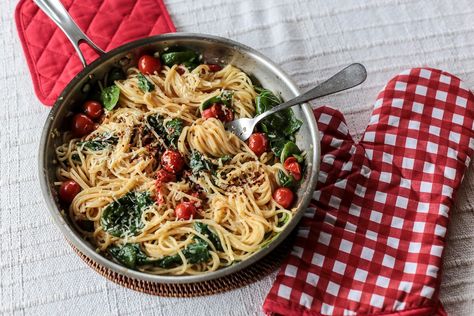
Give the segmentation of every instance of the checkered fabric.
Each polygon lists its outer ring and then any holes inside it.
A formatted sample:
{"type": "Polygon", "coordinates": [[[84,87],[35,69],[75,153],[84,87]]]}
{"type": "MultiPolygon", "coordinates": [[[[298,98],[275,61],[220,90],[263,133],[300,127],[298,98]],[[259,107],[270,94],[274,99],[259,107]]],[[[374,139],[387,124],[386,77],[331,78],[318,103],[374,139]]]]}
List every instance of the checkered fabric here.
{"type": "Polygon", "coordinates": [[[317,187],[310,205],[299,227],[295,244],[264,303],[264,311],[268,314],[297,315],[445,315],[438,298],[441,264],[450,208],[453,204],[453,195],[460,184],[474,148],[473,118],[474,114],[474,96],[457,77],[436,69],[416,68],[402,73],[391,80],[377,98],[370,121],[362,140],[358,143],[353,142],[341,112],[325,107],[314,110],[321,136],[322,160],[317,187]]]}

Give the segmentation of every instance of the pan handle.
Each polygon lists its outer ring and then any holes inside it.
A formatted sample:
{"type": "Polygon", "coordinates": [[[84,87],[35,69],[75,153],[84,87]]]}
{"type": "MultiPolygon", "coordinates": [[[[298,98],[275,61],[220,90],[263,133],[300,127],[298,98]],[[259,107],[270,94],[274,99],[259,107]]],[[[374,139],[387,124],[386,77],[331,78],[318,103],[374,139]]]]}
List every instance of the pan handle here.
{"type": "Polygon", "coordinates": [[[101,55],[106,53],[96,45],[90,39],[77,25],[64,7],[59,0],[33,0],[38,6],[63,32],[68,38],[78,54],[81,61],[84,67],[86,67],[87,63],[79,45],[80,43],[85,42],[99,54],[101,55]]]}

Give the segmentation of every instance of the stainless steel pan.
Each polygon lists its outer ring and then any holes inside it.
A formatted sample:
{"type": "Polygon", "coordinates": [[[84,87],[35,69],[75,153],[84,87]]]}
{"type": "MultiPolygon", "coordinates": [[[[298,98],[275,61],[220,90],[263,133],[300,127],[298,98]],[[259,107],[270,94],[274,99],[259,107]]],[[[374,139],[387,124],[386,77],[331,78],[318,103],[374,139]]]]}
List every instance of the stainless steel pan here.
{"type": "Polygon", "coordinates": [[[114,66],[126,67],[136,65],[138,57],[145,52],[161,50],[166,47],[176,45],[188,47],[202,53],[204,59],[208,62],[231,63],[259,80],[264,87],[280,93],[287,100],[298,95],[300,92],[295,84],[277,65],[254,49],[228,39],[209,35],[186,33],[175,33],[149,37],[129,43],[105,53],[92,42],[77,26],[58,0],[34,0],[38,5],[64,32],[71,41],[84,65],[84,69],[71,80],[56,101],[47,119],[42,133],[39,150],[39,179],[44,198],[52,216],[65,237],[84,254],[98,263],[114,271],[133,278],[160,283],[193,283],[218,278],[235,272],[255,263],[269,253],[283,241],[298,224],[311,198],[316,182],[319,169],[320,151],[319,135],[311,107],[305,104],[293,108],[296,116],[305,121],[297,136],[297,145],[307,153],[307,165],[304,181],[297,193],[296,214],[286,228],[274,241],[246,260],[216,271],[201,275],[181,276],[153,275],[125,268],[96,252],[95,247],[85,240],[74,228],[69,218],[61,212],[57,196],[57,189],[54,185],[56,178],[55,149],[61,142],[60,134],[70,128],[66,125],[68,115],[85,100],[85,92],[95,80],[102,79],[109,69],[114,66]],[[102,56],[88,65],[79,48],[79,42],[86,42],[102,56]]]}

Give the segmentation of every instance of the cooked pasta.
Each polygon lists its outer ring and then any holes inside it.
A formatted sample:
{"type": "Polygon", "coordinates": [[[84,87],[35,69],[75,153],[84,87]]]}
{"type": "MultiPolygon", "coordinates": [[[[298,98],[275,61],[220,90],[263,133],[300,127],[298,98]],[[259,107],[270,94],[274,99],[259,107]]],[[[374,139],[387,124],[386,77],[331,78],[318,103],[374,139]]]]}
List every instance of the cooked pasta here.
{"type": "Polygon", "coordinates": [[[198,274],[216,270],[247,258],[259,250],[282,230],[292,217],[294,209],[280,205],[272,196],[283,180],[277,177],[292,178],[292,169],[285,168],[279,157],[269,151],[259,155],[236,136],[226,130],[221,116],[205,116],[202,105],[209,100],[228,100],[225,114],[235,118],[252,117],[256,114],[256,98],[258,94],[247,74],[230,64],[214,72],[209,64],[200,64],[191,70],[179,64],[162,67],[151,75],[136,68],[128,68],[125,78],[113,82],[120,95],[116,106],[101,116],[94,130],[79,138],[74,131],[64,133],[64,143],[56,149],[58,164],[58,180],[57,185],[61,185],[60,196],[63,202],[68,199],[61,196],[67,181],[75,182],[80,188],[67,204],[68,214],[82,235],[95,245],[99,251],[129,267],[154,274],[198,274]]]}

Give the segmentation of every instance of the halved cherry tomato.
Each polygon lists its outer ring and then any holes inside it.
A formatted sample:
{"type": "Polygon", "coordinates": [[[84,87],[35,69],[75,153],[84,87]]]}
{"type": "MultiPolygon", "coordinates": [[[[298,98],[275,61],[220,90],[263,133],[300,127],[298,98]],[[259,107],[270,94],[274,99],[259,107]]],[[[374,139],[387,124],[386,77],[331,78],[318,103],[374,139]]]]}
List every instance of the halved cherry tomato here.
{"type": "Polygon", "coordinates": [[[223,116],[219,119],[224,122],[229,122],[233,121],[234,117],[233,111],[227,108],[228,107],[223,107],[223,116]]]}
{"type": "Polygon", "coordinates": [[[291,156],[286,159],[284,163],[284,168],[288,171],[289,171],[296,181],[298,181],[302,178],[301,171],[301,167],[297,161],[297,159],[296,158],[291,156]]]}
{"type": "Polygon", "coordinates": [[[206,119],[213,118],[220,119],[224,114],[221,104],[215,103],[213,103],[210,107],[202,112],[202,117],[206,119]]]}
{"type": "Polygon", "coordinates": [[[258,156],[262,155],[264,152],[268,151],[268,141],[267,136],[263,133],[255,133],[250,136],[250,137],[248,141],[249,148],[258,156]]]}
{"type": "Polygon", "coordinates": [[[180,172],[183,168],[185,163],[183,158],[179,152],[174,150],[166,150],[163,154],[161,158],[161,163],[164,169],[167,171],[175,174],[180,172]]]}
{"type": "Polygon", "coordinates": [[[91,101],[86,101],[83,106],[83,110],[86,115],[90,118],[94,120],[98,119],[102,116],[103,112],[103,108],[102,104],[96,101],[95,101],[89,100],[91,101]]]}
{"type": "Polygon", "coordinates": [[[294,194],[290,189],[283,187],[276,189],[273,194],[273,198],[278,204],[287,209],[291,206],[292,203],[294,198],[294,194]]]}
{"type": "Polygon", "coordinates": [[[161,61],[156,58],[152,56],[148,55],[145,55],[141,56],[138,62],[138,67],[140,71],[144,74],[153,74],[161,69],[161,61]]]}
{"type": "Polygon", "coordinates": [[[85,136],[94,130],[95,126],[94,122],[87,116],[83,114],[77,114],[73,117],[72,122],[72,127],[71,129],[74,135],[74,136],[79,137],[85,136]]]}
{"type": "Polygon", "coordinates": [[[207,64],[209,68],[210,71],[212,72],[216,72],[221,70],[223,68],[220,65],[216,64],[207,64]]]}
{"type": "Polygon", "coordinates": [[[61,184],[59,192],[59,196],[62,202],[71,203],[75,197],[81,190],[81,188],[79,184],[73,180],[67,180],[61,184]]]}
{"type": "Polygon", "coordinates": [[[175,216],[179,219],[183,219],[187,220],[191,218],[196,212],[197,210],[195,205],[191,202],[181,202],[176,206],[175,211],[175,216]]]}
{"type": "Polygon", "coordinates": [[[158,186],[164,183],[166,183],[176,181],[176,175],[164,169],[161,169],[157,171],[156,185],[158,186]]]}

